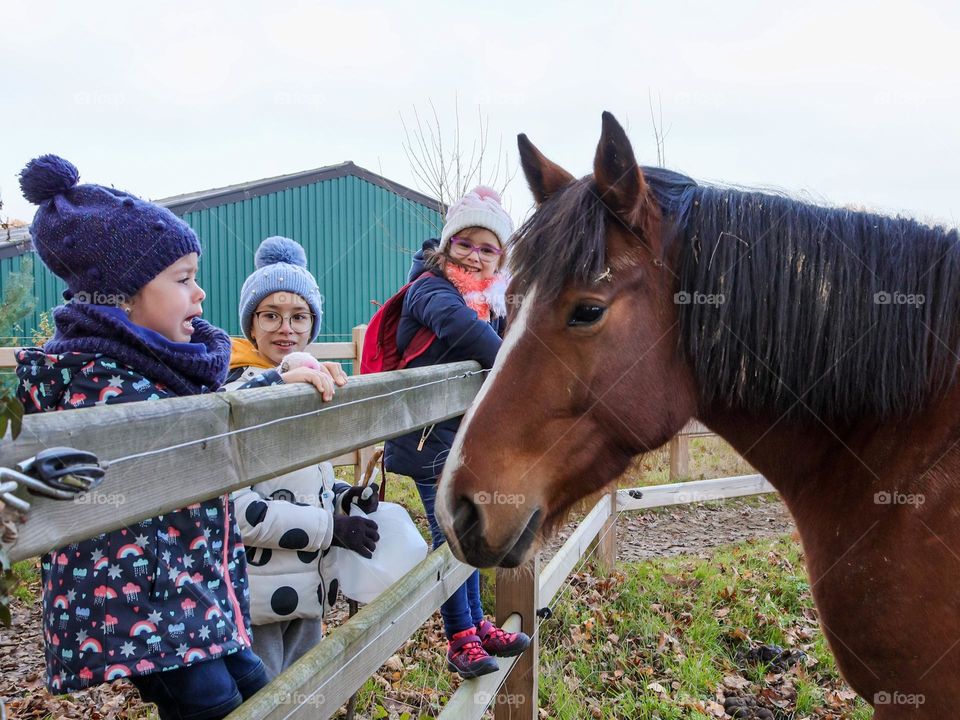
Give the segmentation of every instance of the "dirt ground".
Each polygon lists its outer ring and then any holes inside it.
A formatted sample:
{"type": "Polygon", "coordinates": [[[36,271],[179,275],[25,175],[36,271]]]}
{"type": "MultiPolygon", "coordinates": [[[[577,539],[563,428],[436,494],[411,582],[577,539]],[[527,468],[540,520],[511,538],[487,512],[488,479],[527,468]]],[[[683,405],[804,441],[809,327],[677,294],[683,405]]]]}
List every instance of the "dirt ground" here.
{"type": "MultiPolygon", "coordinates": [[[[791,533],[796,529],[782,501],[772,496],[760,496],[752,499],[665,508],[642,512],[620,513],[617,524],[618,540],[618,562],[633,562],[652,557],[664,557],[684,554],[705,557],[710,549],[718,546],[737,543],[753,538],[774,537],[791,533]]],[[[576,528],[575,521],[562,530],[542,555],[541,561],[546,563],[576,528]]]]}
{"type": "MultiPolygon", "coordinates": [[[[781,502],[773,497],[761,497],[720,503],[683,506],[640,513],[622,513],[618,520],[618,561],[632,562],[655,556],[669,556],[683,554],[706,555],[710,548],[754,538],[777,536],[793,532],[793,524],[781,502]]],[[[50,696],[43,686],[44,673],[39,601],[29,604],[15,599],[12,604],[13,628],[0,628],[0,697],[6,705],[7,716],[13,718],[79,718],[94,720],[154,717],[149,707],[143,705],[133,687],[123,681],[67,696],[50,696]]],[[[563,529],[543,554],[543,563],[547,561],[576,527],[575,521],[563,529]]],[[[330,619],[334,625],[347,614],[342,601],[330,619]]],[[[30,589],[39,597],[39,586],[30,589]]]]}

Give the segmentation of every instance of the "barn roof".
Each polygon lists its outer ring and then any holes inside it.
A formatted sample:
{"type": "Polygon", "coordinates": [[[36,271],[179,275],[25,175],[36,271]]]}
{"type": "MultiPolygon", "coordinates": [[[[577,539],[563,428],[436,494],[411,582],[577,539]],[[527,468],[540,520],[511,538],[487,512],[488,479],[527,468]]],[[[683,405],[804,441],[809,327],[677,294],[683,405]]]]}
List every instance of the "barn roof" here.
{"type": "MultiPolygon", "coordinates": [[[[178,215],[236,202],[281,191],[287,189],[348,176],[356,177],[383,188],[397,195],[435,211],[443,213],[444,209],[437,200],[363,168],[349,161],[338,164],[221,187],[154,200],[158,204],[168,208],[178,215]]],[[[0,235],[0,258],[22,254],[32,249],[28,227],[10,229],[9,239],[0,235]]]]}

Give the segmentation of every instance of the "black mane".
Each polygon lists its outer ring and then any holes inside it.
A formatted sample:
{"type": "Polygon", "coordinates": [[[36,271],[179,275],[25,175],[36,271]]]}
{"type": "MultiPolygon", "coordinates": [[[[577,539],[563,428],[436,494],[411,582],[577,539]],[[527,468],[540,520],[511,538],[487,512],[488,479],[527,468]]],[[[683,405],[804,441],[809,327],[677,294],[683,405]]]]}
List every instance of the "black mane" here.
{"type": "MultiPolygon", "coordinates": [[[[920,409],[953,378],[960,356],[960,245],[957,230],[928,226],[911,219],[809,204],[784,196],[698,184],[690,178],[658,168],[643,168],[644,174],[664,213],[665,239],[675,250],[682,347],[692,366],[705,403],[796,416],[808,411],[824,419],[837,420],[905,415],[920,409]]],[[[548,199],[516,235],[510,262],[520,288],[536,284],[539,292],[555,297],[567,283],[588,284],[607,268],[605,241],[609,213],[599,201],[592,179],[584,177],[548,199]]]]}

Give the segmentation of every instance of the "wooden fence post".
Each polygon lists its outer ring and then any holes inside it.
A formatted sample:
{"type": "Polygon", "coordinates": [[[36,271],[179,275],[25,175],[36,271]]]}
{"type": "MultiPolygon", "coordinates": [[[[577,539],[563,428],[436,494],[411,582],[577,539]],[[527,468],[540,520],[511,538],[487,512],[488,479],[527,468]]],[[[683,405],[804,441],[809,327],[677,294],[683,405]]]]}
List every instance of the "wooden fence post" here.
{"type": "MultiPolygon", "coordinates": [[[[352,328],[352,340],[354,348],[352,367],[352,375],[360,375],[362,352],[367,326],[365,323],[352,328]]],[[[376,448],[372,446],[371,447],[359,448],[355,451],[356,460],[354,466],[354,483],[359,483],[362,474],[369,460],[376,448]]],[[[383,477],[378,482],[382,485],[383,477]]]]}
{"type": "Polygon", "coordinates": [[[670,462],[670,471],[669,478],[671,482],[675,482],[689,475],[689,437],[685,434],[681,433],[676,435],[671,439],[669,444],[670,462]]]}
{"type": "Polygon", "coordinates": [[[353,366],[352,374],[356,375],[360,375],[360,365],[367,326],[365,323],[352,328],[352,341],[354,345],[353,366]]]}
{"type": "Polygon", "coordinates": [[[511,614],[518,613],[521,619],[521,630],[531,637],[530,647],[518,659],[504,683],[495,700],[494,715],[495,720],[538,720],[538,673],[539,639],[536,632],[539,597],[540,571],[539,553],[532,561],[520,568],[512,570],[497,569],[496,586],[496,616],[498,625],[502,625],[511,614]]]}
{"type": "Polygon", "coordinates": [[[617,555],[617,487],[615,482],[609,491],[610,503],[610,513],[601,529],[596,542],[596,563],[603,573],[608,574],[612,572],[615,567],[617,555]]]}

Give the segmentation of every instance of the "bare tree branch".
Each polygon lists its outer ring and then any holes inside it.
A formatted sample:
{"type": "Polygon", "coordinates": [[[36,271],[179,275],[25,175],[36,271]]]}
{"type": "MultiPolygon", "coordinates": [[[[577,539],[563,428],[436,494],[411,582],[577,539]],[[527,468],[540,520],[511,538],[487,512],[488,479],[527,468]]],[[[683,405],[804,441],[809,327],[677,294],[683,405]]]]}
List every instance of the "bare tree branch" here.
{"type": "Polygon", "coordinates": [[[434,102],[428,99],[432,122],[424,122],[416,106],[412,110],[414,122],[408,123],[401,112],[401,122],[404,134],[403,148],[417,187],[435,198],[445,207],[461,197],[475,185],[484,184],[492,187],[502,195],[514,177],[516,170],[511,171],[510,158],[504,150],[502,135],[498,139],[496,152],[493,153],[489,137],[490,125],[489,119],[477,106],[477,128],[465,127],[459,106],[459,97],[455,96],[452,122],[444,124],[434,102]],[[468,144],[466,137],[474,138],[468,144]]]}

